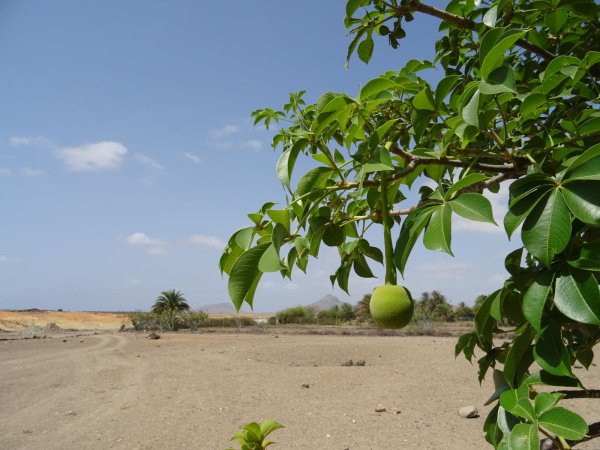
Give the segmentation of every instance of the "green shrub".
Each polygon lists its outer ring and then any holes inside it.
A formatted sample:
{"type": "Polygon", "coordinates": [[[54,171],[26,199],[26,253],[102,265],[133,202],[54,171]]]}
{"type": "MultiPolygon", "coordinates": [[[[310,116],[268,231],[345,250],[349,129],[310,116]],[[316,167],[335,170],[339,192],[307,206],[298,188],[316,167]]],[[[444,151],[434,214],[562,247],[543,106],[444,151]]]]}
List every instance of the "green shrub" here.
{"type": "Polygon", "coordinates": [[[132,324],[134,330],[139,331],[143,331],[160,330],[160,325],[159,316],[153,313],[140,311],[139,310],[129,314],[129,318],[132,324]]]}
{"type": "Polygon", "coordinates": [[[183,316],[182,324],[183,328],[186,328],[196,332],[200,327],[207,326],[208,314],[200,310],[201,311],[191,311],[183,316]]]}
{"type": "Polygon", "coordinates": [[[337,325],[338,321],[339,313],[337,310],[330,309],[328,310],[322,310],[317,313],[317,320],[319,324],[324,325],[337,325]]]}
{"type": "Polygon", "coordinates": [[[311,324],[316,322],[315,311],[309,307],[298,306],[290,308],[278,312],[276,316],[278,323],[283,324],[311,324]]]}

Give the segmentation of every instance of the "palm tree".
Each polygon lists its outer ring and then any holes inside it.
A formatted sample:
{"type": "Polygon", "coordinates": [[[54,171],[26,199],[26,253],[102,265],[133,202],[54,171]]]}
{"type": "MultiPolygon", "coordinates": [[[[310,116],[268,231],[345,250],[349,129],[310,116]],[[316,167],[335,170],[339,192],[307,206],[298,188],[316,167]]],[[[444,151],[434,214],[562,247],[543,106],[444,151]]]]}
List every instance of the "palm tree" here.
{"type": "Polygon", "coordinates": [[[186,311],[190,310],[190,307],[181,291],[172,289],[172,290],[163,291],[156,299],[151,312],[161,315],[165,314],[168,322],[168,327],[171,331],[175,329],[176,319],[177,314],[186,311]]]}
{"type": "Polygon", "coordinates": [[[345,302],[340,305],[339,312],[339,316],[342,321],[346,322],[351,320],[354,319],[355,315],[354,308],[350,303],[345,302]]]}
{"type": "Polygon", "coordinates": [[[371,318],[370,308],[370,304],[371,294],[369,293],[364,295],[362,299],[357,303],[355,310],[355,314],[358,319],[362,322],[368,322],[371,318]]]}

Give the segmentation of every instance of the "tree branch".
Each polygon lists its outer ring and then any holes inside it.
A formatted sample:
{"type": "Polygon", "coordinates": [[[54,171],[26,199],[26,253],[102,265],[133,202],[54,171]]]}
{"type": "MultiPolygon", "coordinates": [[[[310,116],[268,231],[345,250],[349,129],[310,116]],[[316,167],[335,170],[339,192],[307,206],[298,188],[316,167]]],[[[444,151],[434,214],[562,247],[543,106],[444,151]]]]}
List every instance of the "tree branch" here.
{"type": "MultiPolygon", "coordinates": [[[[524,168],[517,167],[513,164],[504,164],[500,165],[481,163],[474,164],[468,161],[452,160],[445,157],[439,158],[417,156],[393,146],[389,151],[403,158],[409,163],[402,169],[389,176],[389,181],[396,181],[405,177],[415,170],[418,165],[442,165],[456,167],[470,168],[484,172],[489,172],[497,174],[497,175],[480,184],[482,189],[488,189],[494,184],[509,179],[519,178],[527,172],[524,168]]],[[[339,182],[335,185],[337,189],[356,189],[362,187],[379,187],[379,181],[375,180],[366,180],[361,183],[357,181],[343,181],[339,182]]]]}
{"type": "MultiPolygon", "coordinates": [[[[416,11],[427,14],[462,28],[470,30],[474,30],[477,24],[473,21],[437,8],[422,3],[418,0],[414,0],[410,6],[400,7],[395,9],[396,13],[401,16],[416,11]]],[[[517,43],[520,47],[533,53],[534,53],[545,60],[550,60],[555,58],[555,55],[540,47],[524,39],[519,39],[517,43]]]]}
{"type": "Polygon", "coordinates": [[[552,392],[557,393],[564,395],[563,399],[576,399],[587,398],[600,399],[600,389],[593,389],[591,390],[560,390],[552,392]]]}

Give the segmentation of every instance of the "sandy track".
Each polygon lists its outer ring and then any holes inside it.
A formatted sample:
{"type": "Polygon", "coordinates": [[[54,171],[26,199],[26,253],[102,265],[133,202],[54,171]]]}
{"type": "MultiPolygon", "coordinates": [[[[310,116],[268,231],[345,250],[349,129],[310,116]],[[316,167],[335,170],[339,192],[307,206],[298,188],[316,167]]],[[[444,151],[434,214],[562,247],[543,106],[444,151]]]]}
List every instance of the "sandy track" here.
{"type": "MultiPolygon", "coordinates": [[[[245,422],[271,417],[287,426],[273,435],[279,449],[451,449],[462,450],[486,448],[481,438],[481,428],[487,409],[483,404],[492,389],[486,382],[480,389],[475,377],[475,368],[462,359],[452,357],[455,338],[419,337],[311,336],[275,335],[164,334],[162,339],[153,341],[132,333],[116,333],[79,337],[0,341],[0,449],[173,449],[177,448],[224,449],[233,433],[245,422]],[[477,404],[483,417],[470,420],[460,419],[455,411],[466,404],[477,404]],[[347,359],[366,359],[366,367],[342,367],[347,359]],[[390,408],[398,408],[401,413],[375,413],[375,407],[380,403],[390,408]]],[[[590,421],[600,420],[600,410],[587,400],[577,405],[590,421]]],[[[600,386],[600,371],[596,367],[584,376],[590,386],[600,386]]]]}

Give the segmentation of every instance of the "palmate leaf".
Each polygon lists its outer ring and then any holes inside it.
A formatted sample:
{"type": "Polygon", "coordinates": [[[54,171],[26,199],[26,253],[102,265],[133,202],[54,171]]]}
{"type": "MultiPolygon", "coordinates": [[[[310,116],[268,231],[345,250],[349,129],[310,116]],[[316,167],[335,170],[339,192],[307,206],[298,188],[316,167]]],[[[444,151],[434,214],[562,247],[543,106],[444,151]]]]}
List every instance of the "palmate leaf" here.
{"type": "Polygon", "coordinates": [[[566,205],[560,190],[556,189],[551,192],[547,200],[538,204],[527,217],[524,222],[521,234],[523,243],[529,252],[542,262],[545,266],[549,267],[552,260],[556,254],[562,252],[567,245],[571,236],[571,221],[569,211],[566,205]]]}

